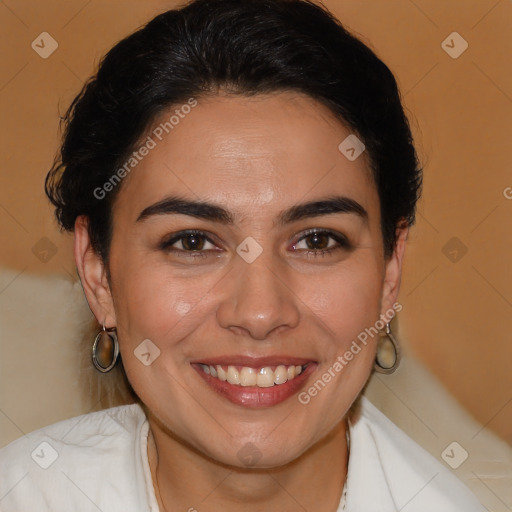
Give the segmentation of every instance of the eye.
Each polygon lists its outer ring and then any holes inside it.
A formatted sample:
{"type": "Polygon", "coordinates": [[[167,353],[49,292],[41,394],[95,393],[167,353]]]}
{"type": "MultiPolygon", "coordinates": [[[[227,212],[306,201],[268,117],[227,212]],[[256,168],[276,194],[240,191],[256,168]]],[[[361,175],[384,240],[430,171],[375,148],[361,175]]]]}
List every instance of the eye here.
{"type": "Polygon", "coordinates": [[[308,255],[324,255],[330,253],[334,250],[344,249],[350,249],[351,245],[345,236],[339,233],[325,230],[313,229],[303,233],[300,239],[292,245],[293,250],[302,251],[306,251],[308,255]]]}
{"type": "Polygon", "coordinates": [[[161,245],[161,249],[166,251],[181,252],[197,253],[204,251],[218,250],[218,248],[203,231],[187,230],[175,234],[166,240],[161,245]]]}

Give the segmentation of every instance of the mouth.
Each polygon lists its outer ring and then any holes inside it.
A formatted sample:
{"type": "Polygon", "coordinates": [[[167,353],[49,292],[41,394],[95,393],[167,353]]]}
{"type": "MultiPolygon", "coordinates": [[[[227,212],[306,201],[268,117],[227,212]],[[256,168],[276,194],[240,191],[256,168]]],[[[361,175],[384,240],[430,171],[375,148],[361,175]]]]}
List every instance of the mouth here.
{"type": "Polygon", "coordinates": [[[230,361],[226,359],[215,361],[203,361],[191,364],[208,386],[218,394],[235,404],[255,408],[268,407],[279,404],[299,391],[304,385],[308,377],[314,370],[317,365],[315,361],[295,360],[287,358],[268,360],[251,360],[247,358],[240,358],[230,361]]]}
{"type": "Polygon", "coordinates": [[[259,368],[254,368],[246,366],[230,366],[200,364],[201,370],[206,374],[223,382],[227,381],[230,385],[236,385],[244,387],[255,386],[261,388],[266,388],[274,386],[278,386],[292,380],[301,374],[307,365],[289,365],[267,366],[259,368]]]}

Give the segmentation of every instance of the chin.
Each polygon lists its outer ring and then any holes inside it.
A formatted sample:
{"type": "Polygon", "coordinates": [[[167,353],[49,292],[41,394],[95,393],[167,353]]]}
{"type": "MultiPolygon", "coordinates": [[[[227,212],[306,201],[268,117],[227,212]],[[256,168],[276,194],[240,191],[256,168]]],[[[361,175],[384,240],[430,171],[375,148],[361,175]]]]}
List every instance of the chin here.
{"type": "Polygon", "coordinates": [[[204,446],[201,453],[215,462],[230,467],[240,469],[262,470],[282,467],[292,463],[311,447],[313,443],[298,439],[294,436],[286,435],[287,436],[274,437],[263,439],[259,436],[243,437],[229,436],[212,446],[204,446]]]}

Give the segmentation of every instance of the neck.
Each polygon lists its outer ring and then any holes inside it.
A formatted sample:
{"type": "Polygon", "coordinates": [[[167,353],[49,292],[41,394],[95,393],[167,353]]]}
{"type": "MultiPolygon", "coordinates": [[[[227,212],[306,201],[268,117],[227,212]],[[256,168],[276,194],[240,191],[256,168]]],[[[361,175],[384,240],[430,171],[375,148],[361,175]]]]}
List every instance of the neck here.
{"type": "Polygon", "coordinates": [[[161,512],[205,510],[226,512],[237,511],[243,506],[244,511],[253,512],[264,509],[281,511],[318,510],[333,512],[338,509],[344,482],[346,478],[348,461],[348,450],[346,438],[346,422],[342,422],[320,442],[308,450],[297,459],[286,465],[269,469],[244,469],[223,465],[203,455],[172,435],[149,415],[150,430],[148,441],[148,457],[157,498],[161,512]]]}

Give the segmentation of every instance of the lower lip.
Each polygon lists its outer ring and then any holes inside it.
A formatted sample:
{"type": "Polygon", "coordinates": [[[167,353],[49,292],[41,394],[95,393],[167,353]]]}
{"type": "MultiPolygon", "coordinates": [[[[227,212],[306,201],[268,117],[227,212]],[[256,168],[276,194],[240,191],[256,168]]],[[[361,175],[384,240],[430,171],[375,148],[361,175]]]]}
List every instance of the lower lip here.
{"type": "Polygon", "coordinates": [[[234,404],[252,408],[261,408],[274,406],[286,400],[298,392],[310,375],[316,368],[316,363],[309,363],[300,375],[285,383],[265,388],[250,386],[233,385],[226,381],[222,381],[205,373],[196,363],[192,365],[199,374],[210,387],[213,390],[234,404]]]}

